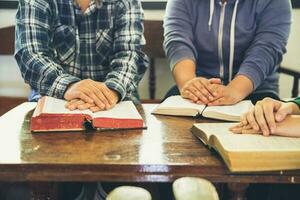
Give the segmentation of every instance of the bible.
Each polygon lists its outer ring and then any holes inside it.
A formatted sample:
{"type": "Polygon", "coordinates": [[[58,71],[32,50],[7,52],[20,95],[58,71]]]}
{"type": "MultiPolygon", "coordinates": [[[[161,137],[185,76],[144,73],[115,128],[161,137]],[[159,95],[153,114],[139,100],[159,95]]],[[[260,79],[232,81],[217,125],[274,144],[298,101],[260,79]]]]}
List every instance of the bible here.
{"type": "Polygon", "coordinates": [[[245,172],[266,171],[285,170],[300,169],[300,138],[294,138],[275,136],[267,136],[252,134],[235,134],[230,132],[229,128],[237,124],[233,123],[195,123],[191,130],[193,134],[209,147],[215,149],[223,159],[231,172],[245,172]]]}
{"type": "Polygon", "coordinates": [[[200,115],[204,117],[209,118],[228,121],[240,121],[242,115],[248,111],[253,105],[250,100],[245,100],[238,103],[234,105],[224,106],[207,106],[203,104],[198,104],[194,103],[189,100],[185,99],[178,95],[176,96],[172,96],[168,98],[154,109],[153,114],[169,115],[178,116],[192,116],[194,117],[200,115]]]}
{"type": "Polygon", "coordinates": [[[75,110],[71,111],[64,107],[67,101],[47,96],[43,96],[38,102],[32,117],[31,120],[31,131],[35,132],[56,131],[73,131],[84,130],[88,127],[102,130],[103,129],[127,129],[144,128],[144,122],[141,116],[137,110],[134,104],[130,101],[124,101],[119,103],[113,108],[109,110],[99,111],[94,113],[88,109],[84,110],[75,110]]]}

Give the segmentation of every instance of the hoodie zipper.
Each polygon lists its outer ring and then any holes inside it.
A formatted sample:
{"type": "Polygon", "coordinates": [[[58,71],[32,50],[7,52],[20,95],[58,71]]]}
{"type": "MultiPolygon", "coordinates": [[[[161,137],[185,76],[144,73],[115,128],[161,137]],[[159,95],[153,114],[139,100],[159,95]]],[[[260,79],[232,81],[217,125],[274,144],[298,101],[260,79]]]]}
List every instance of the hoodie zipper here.
{"type": "Polygon", "coordinates": [[[218,52],[219,56],[220,70],[220,77],[222,81],[223,83],[224,81],[224,70],[223,53],[223,32],[224,28],[225,10],[227,2],[221,3],[223,2],[219,2],[221,6],[221,11],[219,25],[218,42],[218,52]]]}

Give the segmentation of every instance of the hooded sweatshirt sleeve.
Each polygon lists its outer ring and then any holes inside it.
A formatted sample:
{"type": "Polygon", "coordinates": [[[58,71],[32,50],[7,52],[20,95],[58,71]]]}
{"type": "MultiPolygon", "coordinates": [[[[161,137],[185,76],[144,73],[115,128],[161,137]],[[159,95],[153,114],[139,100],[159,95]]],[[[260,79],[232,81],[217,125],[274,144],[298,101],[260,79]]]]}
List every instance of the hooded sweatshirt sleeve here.
{"type": "Polygon", "coordinates": [[[189,4],[184,0],[174,0],[168,1],[164,23],[164,49],[167,56],[170,62],[171,70],[173,70],[174,66],[180,61],[184,59],[190,59],[195,61],[197,56],[196,49],[193,43],[194,40],[192,24],[193,21],[190,10],[187,6],[192,6],[189,2],[189,4]]]}
{"type": "Polygon", "coordinates": [[[260,0],[257,5],[257,27],[256,34],[254,38],[252,43],[246,52],[244,60],[241,65],[238,74],[247,76],[252,82],[254,86],[254,90],[265,80],[268,75],[274,71],[274,69],[282,60],[283,55],[286,51],[285,45],[286,46],[290,30],[291,20],[291,6],[289,0],[260,0]]]}

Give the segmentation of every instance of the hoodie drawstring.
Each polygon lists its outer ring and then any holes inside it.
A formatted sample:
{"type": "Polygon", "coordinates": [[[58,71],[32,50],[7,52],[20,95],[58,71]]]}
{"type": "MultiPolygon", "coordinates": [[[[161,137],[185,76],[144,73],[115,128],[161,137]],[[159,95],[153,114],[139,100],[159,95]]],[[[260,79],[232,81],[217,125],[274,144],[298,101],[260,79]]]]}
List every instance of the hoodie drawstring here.
{"type": "Polygon", "coordinates": [[[212,22],[214,11],[215,5],[214,0],[210,0],[210,15],[208,24],[209,30],[210,32],[211,30],[212,22]]]}
{"type": "Polygon", "coordinates": [[[236,23],[237,9],[239,2],[239,0],[236,0],[234,9],[232,17],[230,33],[230,51],[229,68],[229,83],[232,80],[233,72],[234,53],[235,51],[235,27],[236,23]]]}
{"type": "MultiPolygon", "coordinates": [[[[229,67],[229,83],[232,79],[233,73],[234,52],[235,52],[235,30],[236,22],[237,10],[239,2],[239,0],[236,0],[234,8],[231,22],[230,37],[230,50],[229,67]]],[[[211,31],[211,29],[213,17],[215,6],[215,0],[210,0],[210,14],[208,23],[209,31],[211,31]]]]}

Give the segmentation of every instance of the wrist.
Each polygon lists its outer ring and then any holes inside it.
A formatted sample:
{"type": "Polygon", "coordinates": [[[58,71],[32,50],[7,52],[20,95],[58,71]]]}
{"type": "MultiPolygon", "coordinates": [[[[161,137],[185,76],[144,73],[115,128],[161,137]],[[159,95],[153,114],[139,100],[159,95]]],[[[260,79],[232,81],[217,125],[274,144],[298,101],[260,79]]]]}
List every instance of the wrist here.
{"type": "Polygon", "coordinates": [[[300,110],[298,104],[297,104],[294,102],[288,102],[286,103],[289,108],[290,108],[291,112],[291,114],[299,114],[300,110]]]}
{"type": "Polygon", "coordinates": [[[231,94],[232,92],[232,96],[236,103],[237,102],[238,102],[244,99],[247,95],[243,90],[240,90],[240,88],[235,86],[235,85],[228,84],[230,85],[226,86],[228,89],[231,94]]]}
{"type": "Polygon", "coordinates": [[[236,94],[240,101],[241,100],[243,99],[253,92],[253,85],[251,80],[247,77],[243,75],[237,75],[228,85],[228,86],[231,90],[231,91],[236,93],[236,94]]]}

